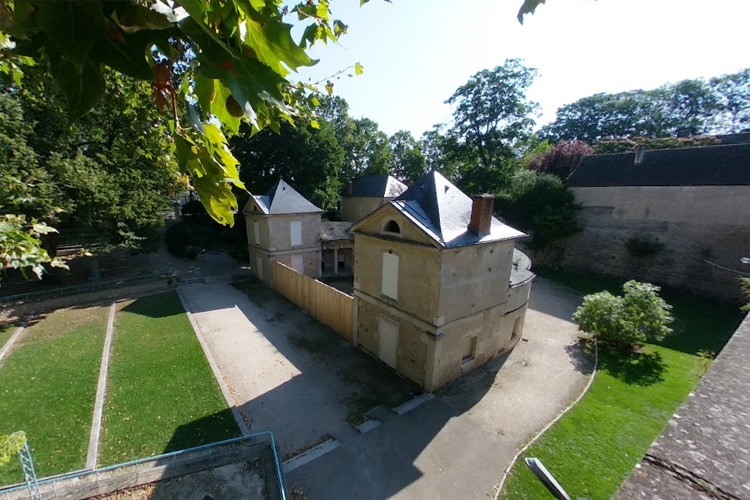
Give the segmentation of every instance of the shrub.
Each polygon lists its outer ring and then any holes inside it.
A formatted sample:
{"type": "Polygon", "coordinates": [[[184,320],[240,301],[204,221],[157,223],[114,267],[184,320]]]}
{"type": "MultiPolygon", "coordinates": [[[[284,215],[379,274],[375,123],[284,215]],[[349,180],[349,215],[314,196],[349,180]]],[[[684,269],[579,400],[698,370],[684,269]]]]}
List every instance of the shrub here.
{"type": "Polygon", "coordinates": [[[563,180],[567,178],[577,166],[583,156],[593,154],[594,150],[586,142],[580,141],[560,141],[545,152],[540,154],[536,154],[531,157],[526,165],[528,169],[551,174],[563,180]]]}
{"type": "Polygon", "coordinates": [[[660,288],[649,283],[642,283],[632,280],[623,284],[623,296],[615,296],[606,291],[585,296],[582,305],[578,307],[573,316],[573,320],[578,324],[580,330],[594,334],[599,341],[624,350],[632,350],[636,345],[661,340],[673,330],[668,326],[674,321],[670,312],[672,308],[657,294],[660,288]]]}
{"type": "Polygon", "coordinates": [[[499,196],[496,206],[508,223],[518,228],[532,233],[532,239],[527,244],[532,248],[541,249],[554,240],[573,234],[579,230],[576,218],[581,205],[576,203],[573,195],[559,178],[549,174],[543,174],[523,169],[513,176],[510,188],[499,196]]]}

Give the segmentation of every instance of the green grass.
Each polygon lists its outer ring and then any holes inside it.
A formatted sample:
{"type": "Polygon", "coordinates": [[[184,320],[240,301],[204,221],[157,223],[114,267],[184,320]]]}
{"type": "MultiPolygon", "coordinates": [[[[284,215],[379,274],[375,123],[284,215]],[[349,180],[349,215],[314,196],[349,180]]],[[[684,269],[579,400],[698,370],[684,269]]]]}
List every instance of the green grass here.
{"type": "Polygon", "coordinates": [[[11,324],[0,325],[0,350],[7,341],[17,329],[20,325],[20,323],[9,323],[11,324]]]}
{"type": "MultiPolygon", "coordinates": [[[[61,310],[49,315],[36,325],[29,327],[11,352],[0,364],[0,434],[7,434],[19,430],[25,431],[31,447],[39,477],[83,468],[85,464],[97,379],[106,327],[107,308],[96,308],[61,310]]],[[[8,466],[0,469],[0,485],[21,482],[23,478],[17,461],[13,459],[8,466]]]]}
{"type": "Polygon", "coordinates": [[[108,391],[105,406],[99,461],[100,465],[112,464],[200,445],[239,436],[240,432],[215,380],[176,293],[168,293],[137,300],[122,308],[118,313],[109,370],[108,391]]]}
{"type": "MultiPolygon", "coordinates": [[[[697,383],[704,369],[704,361],[696,354],[701,350],[720,351],[743,317],[737,307],[708,301],[699,298],[667,292],[661,295],[674,307],[675,333],[657,345],[646,346],[643,352],[631,357],[605,351],[600,353],[600,367],[590,390],[578,404],[522,456],[513,469],[502,494],[505,499],[526,499],[551,498],[544,488],[521,461],[526,457],[538,457],[573,498],[606,499],[612,496],[667,423],[670,418],[697,383]]],[[[608,289],[614,293],[620,291],[620,283],[613,280],[603,280],[589,276],[578,276],[542,272],[543,276],[575,288],[583,294],[608,289]]]]}

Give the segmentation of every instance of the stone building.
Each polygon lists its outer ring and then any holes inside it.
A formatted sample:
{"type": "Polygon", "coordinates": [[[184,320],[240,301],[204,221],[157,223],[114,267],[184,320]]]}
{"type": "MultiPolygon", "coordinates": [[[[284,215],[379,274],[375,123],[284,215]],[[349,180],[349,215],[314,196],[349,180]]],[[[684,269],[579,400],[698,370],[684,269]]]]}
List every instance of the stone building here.
{"type": "Polygon", "coordinates": [[[582,208],[579,217],[581,232],[566,240],[560,254],[552,256],[556,264],[569,269],[633,278],[724,299],[741,300],[742,296],[736,280],[741,258],[750,256],[750,144],[733,144],[679,149],[639,151],[632,153],[585,156],[567,182],[582,208]]]}
{"type": "Polygon", "coordinates": [[[524,234],[493,218],[493,197],[485,195],[471,199],[437,172],[431,172],[400,195],[354,225],[351,230],[355,239],[354,292],[356,303],[356,330],[353,343],[379,358],[405,376],[431,391],[512,348],[520,339],[533,276],[528,259],[514,248],[514,242],[524,234]]]}
{"type": "Polygon", "coordinates": [[[342,219],[355,223],[376,210],[405,191],[407,187],[391,175],[385,175],[361,177],[350,182],[345,189],[342,199],[342,219]]]}
{"type": "Polygon", "coordinates": [[[252,195],[243,209],[246,221],[250,264],[257,277],[267,283],[271,284],[271,261],[276,260],[304,274],[315,278],[319,277],[321,258],[321,246],[320,239],[322,210],[311,203],[284,181],[280,180],[263,196],[252,195]]]}

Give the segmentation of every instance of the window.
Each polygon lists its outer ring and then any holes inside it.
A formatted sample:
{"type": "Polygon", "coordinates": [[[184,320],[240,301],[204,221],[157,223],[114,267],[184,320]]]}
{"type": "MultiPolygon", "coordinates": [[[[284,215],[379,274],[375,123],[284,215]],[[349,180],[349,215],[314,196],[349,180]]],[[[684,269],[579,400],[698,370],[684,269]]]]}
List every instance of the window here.
{"type": "Polygon", "coordinates": [[[253,222],[254,230],[254,240],[256,245],[260,245],[260,237],[259,224],[258,220],[253,222]]]}
{"type": "Polygon", "coordinates": [[[473,336],[466,339],[465,340],[461,362],[464,363],[469,362],[474,360],[476,352],[477,336],[473,336]]]}
{"type": "Polygon", "coordinates": [[[398,299],[398,283],[399,261],[399,256],[389,253],[384,253],[382,261],[382,276],[381,293],[386,296],[396,300],[398,299]]]}
{"type": "Polygon", "coordinates": [[[291,246],[302,246],[302,229],[300,221],[292,221],[290,224],[290,228],[291,246]]]}
{"type": "Polygon", "coordinates": [[[400,227],[398,223],[394,220],[389,220],[386,224],[383,230],[383,232],[396,234],[400,234],[400,227]]]}

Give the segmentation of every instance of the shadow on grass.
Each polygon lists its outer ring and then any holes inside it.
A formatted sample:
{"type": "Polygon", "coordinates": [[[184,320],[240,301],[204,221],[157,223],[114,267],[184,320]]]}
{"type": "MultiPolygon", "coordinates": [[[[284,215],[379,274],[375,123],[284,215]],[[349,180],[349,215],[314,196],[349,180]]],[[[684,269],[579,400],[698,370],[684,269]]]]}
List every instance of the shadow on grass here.
{"type": "Polygon", "coordinates": [[[135,301],[122,309],[122,311],[152,318],[161,318],[184,314],[185,312],[177,294],[173,291],[170,291],[149,296],[135,301]]]}
{"type": "MultiPolygon", "coordinates": [[[[666,369],[666,364],[659,352],[642,351],[638,352],[626,352],[604,345],[599,344],[599,370],[606,370],[611,376],[631,385],[648,386],[664,381],[663,375],[666,369]]],[[[593,358],[593,343],[584,340],[584,351],[593,358]]]]}
{"type": "Polygon", "coordinates": [[[233,415],[232,410],[229,408],[178,426],[162,453],[167,453],[208,444],[240,436],[241,434],[233,415]]]}

